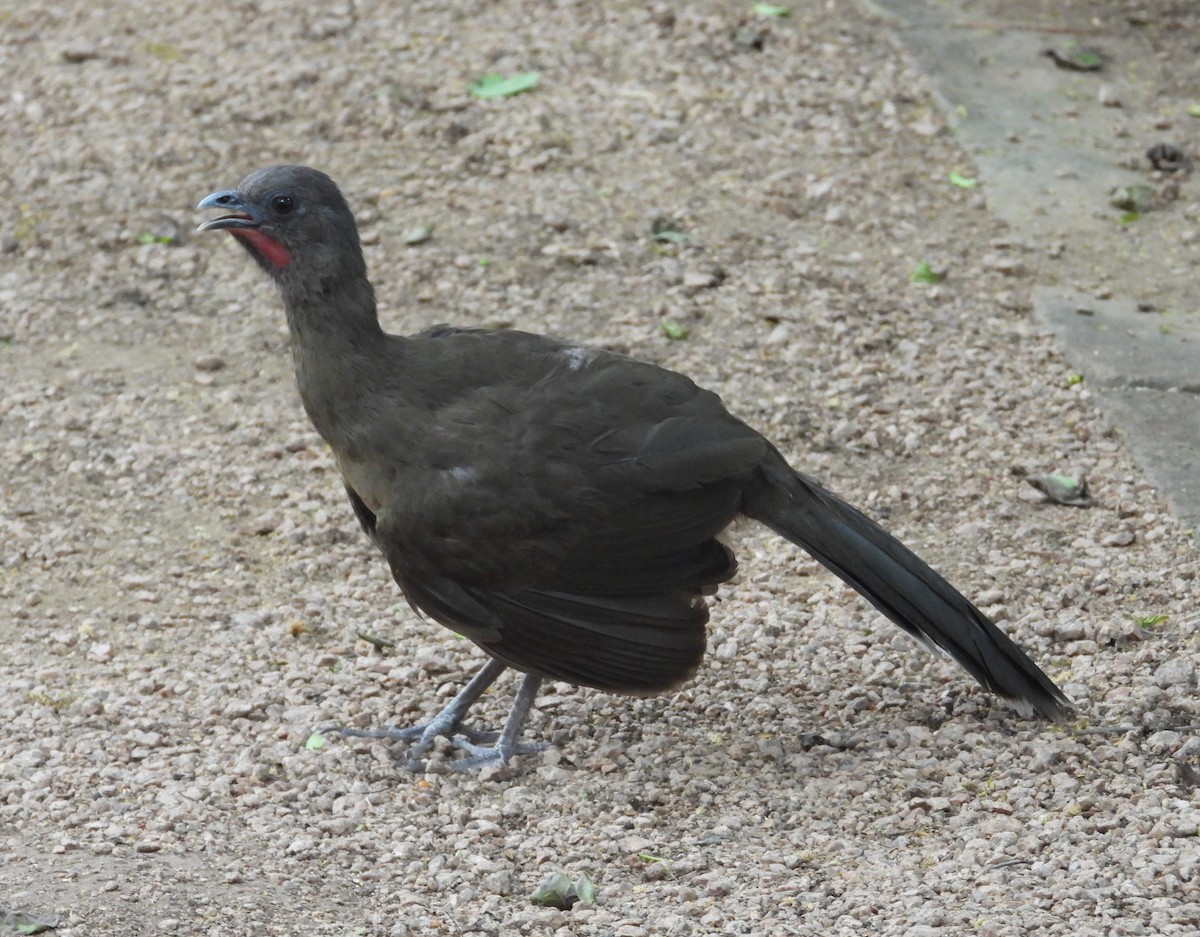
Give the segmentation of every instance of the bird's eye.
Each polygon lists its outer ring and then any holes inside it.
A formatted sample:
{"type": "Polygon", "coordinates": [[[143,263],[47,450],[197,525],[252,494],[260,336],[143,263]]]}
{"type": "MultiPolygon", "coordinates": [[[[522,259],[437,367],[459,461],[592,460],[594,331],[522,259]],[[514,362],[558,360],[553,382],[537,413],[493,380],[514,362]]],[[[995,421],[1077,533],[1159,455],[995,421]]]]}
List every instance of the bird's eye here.
{"type": "Polygon", "coordinates": [[[277,195],[270,200],[270,207],[275,214],[282,215],[286,215],[292,212],[294,208],[294,202],[291,196],[284,195],[277,195]]]}

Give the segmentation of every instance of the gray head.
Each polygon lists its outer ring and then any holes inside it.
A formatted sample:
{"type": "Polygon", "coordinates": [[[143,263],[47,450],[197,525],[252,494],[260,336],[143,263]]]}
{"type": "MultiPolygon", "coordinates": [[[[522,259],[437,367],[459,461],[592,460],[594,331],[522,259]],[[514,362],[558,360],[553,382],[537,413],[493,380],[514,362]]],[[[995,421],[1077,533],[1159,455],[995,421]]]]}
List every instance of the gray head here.
{"type": "Polygon", "coordinates": [[[201,200],[197,209],[218,208],[229,213],[200,225],[198,230],[227,230],[276,281],[285,292],[323,293],[366,276],[354,215],[334,182],[324,173],[307,167],[283,165],[260,169],[247,176],[235,189],[216,192],[201,200]]]}

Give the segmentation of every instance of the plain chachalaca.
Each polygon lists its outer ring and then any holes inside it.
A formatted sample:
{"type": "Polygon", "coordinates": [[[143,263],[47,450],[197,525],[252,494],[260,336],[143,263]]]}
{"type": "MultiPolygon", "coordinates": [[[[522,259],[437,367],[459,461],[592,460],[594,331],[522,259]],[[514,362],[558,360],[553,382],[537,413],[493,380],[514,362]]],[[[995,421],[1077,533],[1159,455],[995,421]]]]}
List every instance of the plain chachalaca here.
{"type": "Polygon", "coordinates": [[[413,764],[443,735],[471,753],[457,767],[507,762],[514,753],[535,749],[518,741],[541,681],[547,678],[617,692],[651,695],[674,688],[696,673],[706,648],[707,597],[736,573],[736,558],[717,537],[740,515],[755,519],[806,550],[921,644],[952,657],[985,687],[1026,712],[1060,720],[1072,706],[1050,679],[982,613],[919,558],[871,520],[792,468],[768,440],[727,411],[719,398],[680,374],[609,352],[522,332],[439,326],[406,338],[382,331],[353,215],[333,180],[314,169],[282,165],[255,171],[235,189],[209,194],[198,207],[226,212],[199,227],[230,232],[272,278],[283,296],[299,390],[307,414],[337,459],[353,509],[412,606],[479,645],[491,658],[450,704],[426,725],[361,734],[410,740],[413,764]],[[504,727],[491,747],[462,725],[468,708],[508,666],[526,674],[504,727]]]}

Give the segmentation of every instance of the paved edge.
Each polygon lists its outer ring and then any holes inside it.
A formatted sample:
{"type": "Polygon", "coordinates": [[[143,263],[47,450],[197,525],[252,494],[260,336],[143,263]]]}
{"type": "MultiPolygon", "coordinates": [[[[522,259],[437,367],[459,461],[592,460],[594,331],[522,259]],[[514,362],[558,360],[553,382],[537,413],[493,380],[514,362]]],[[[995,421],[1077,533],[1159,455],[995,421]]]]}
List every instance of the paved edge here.
{"type": "MultiPolygon", "coordinates": [[[[1097,206],[1097,194],[1140,178],[1096,145],[1105,136],[1104,115],[1083,108],[1067,134],[1044,125],[1047,108],[1063,101],[1056,85],[1065,79],[1053,69],[1031,67],[1042,49],[1064,37],[1043,35],[1025,28],[983,30],[963,27],[972,17],[951,0],[862,0],[892,27],[897,41],[927,78],[961,145],[976,162],[985,181],[989,207],[1019,234],[1039,243],[1069,237],[1073,249],[1094,250],[1101,265],[1104,249],[1089,237],[1112,223],[1097,206]]],[[[1104,301],[1057,286],[1035,285],[1031,294],[1036,317],[1055,334],[1065,356],[1082,376],[1104,414],[1127,440],[1137,461],[1185,528],[1195,535],[1200,523],[1200,334],[1187,319],[1167,320],[1139,311],[1138,302],[1118,296],[1104,301]]],[[[1126,58],[1151,55],[1140,36],[1104,40],[1107,48],[1122,47],[1126,58]]]]}
{"type": "Polygon", "coordinates": [[[1098,301],[1057,289],[1039,287],[1034,290],[1034,309],[1039,318],[1054,330],[1067,355],[1092,390],[1100,408],[1125,437],[1148,478],[1162,491],[1176,516],[1194,534],[1200,524],[1200,348],[1160,329],[1155,317],[1139,312],[1135,303],[1125,300],[1098,301]]]}

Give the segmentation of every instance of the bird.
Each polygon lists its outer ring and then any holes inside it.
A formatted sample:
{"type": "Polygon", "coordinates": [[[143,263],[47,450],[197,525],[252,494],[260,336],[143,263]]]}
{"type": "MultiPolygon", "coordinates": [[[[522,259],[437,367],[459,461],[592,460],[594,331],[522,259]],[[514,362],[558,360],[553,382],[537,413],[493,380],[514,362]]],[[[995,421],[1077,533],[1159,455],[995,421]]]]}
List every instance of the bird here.
{"type": "Polygon", "coordinates": [[[413,609],[475,643],[489,658],[450,702],[427,722],[406,728],[341,729],[346,734],[405,741],[409,767],[420,768],[440,736],[464,753],[447,763],[463,770],[500,769],[542,747],[521,737],[542,682],[551,680],[623,694],[652,695],[674,690],[696,674],[705,653],[711,596],[737,572],[737,559],[720,535],[741,517],[756,521],[811,554],[917,642],[958,662],[983,687],[1028,714],[1062,722],[1073,709],[1071,701],[1015,643],[945,579],[871,519],[790,465],[774,444],[728,411],[720,397],[680,373],[589,345],[517,330],[439,325],[406,337],[383,331],[352,209],[331,177],[313,168],[282,164],[255,170],[232,189],[213,192],[197,208],[221,210],[197,230],[228,232],[273,281],[282,299],[299,395],[308,417],[336,460],[352,510],[413,609]],[[499,734],[478,731],[464,723],[470,708],[508,667],[524,674],[499,734]]]}

